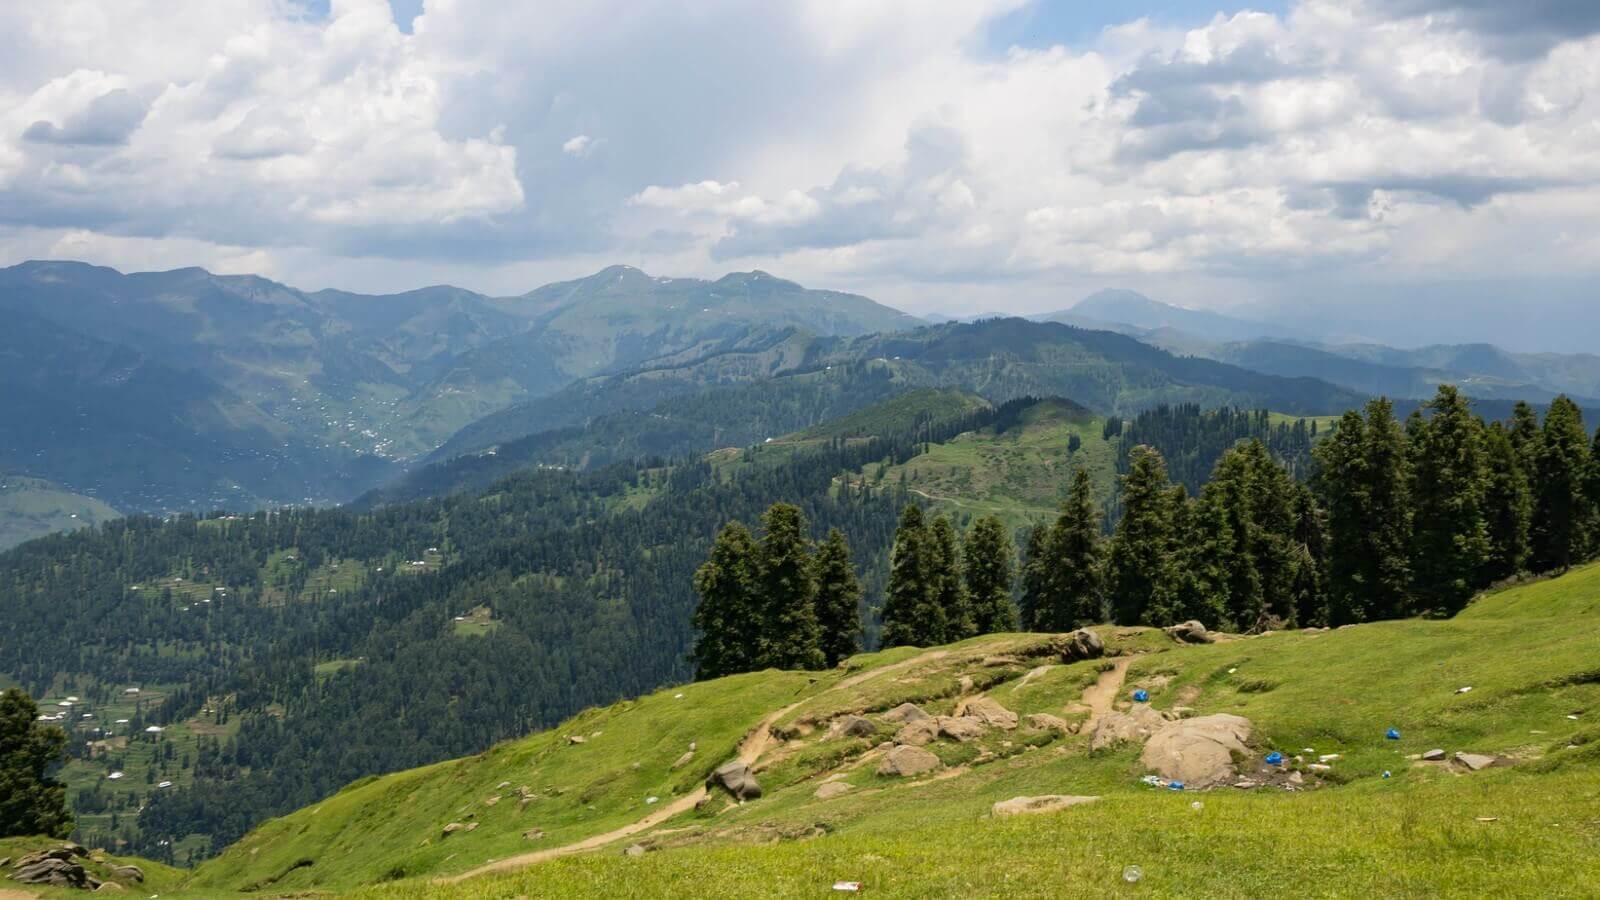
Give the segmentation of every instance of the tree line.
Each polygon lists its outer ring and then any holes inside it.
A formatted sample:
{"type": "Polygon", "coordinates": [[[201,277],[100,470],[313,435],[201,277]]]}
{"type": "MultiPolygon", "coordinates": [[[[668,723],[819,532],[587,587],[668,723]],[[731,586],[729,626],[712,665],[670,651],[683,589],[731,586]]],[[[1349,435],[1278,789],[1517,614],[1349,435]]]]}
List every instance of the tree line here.
{"type": "MultiPolygon", "coordinates": [[[[881,646],[938,644],[1003,630],[1063,631],[1097,622],[1162,626],[1194,617],[1213,627],[1244,631],[1341,624],[1415,615],[1451,615],[1487,586],[1516,576],[1560,571],[1600,554],[1600,433],[1591,441],[1577,404],[1557,397],[1543,418],[1519,402],[1508,421],[1484,422],[1454,386],[1443,385],[1433,399],[1400,423],[1386,398],[1346,413],[1321,441],[1306,425],[1276,426],[1264,416],[1211,417],[1224,428],[1259,432],[1224,450],[1196,494],[1171,481],[1163,453],[1144,443],[1130,448],[1120,484],[1120,517],[1108,539],[1087,471],[1076,469],[1056,520],[1027,531],[1019,566],[1006,528],[994,517],[980,518],[961,536],[948,520],[909,503],[900,513],[881,610],[881,646]],[[1261,431],[1292,452],[1287,460],[1272,450],[1261,431]]],[[[762,646],[784,646],[782,605],[800,594],[764,595],[760,576],[741,580],[745,608],[764,609],[762,646]]],[[[737,529],[701,571],[706,576],[738,557],[749,571],[763,572],[765,550],[737,529]]],[[[708,615],[695,621],[707,646],[735,647],[741,635],[708,615]]],[[[779,655],[716,669],[715,674],[783,663],[779,655]]],[[[1146,422],[1205,435],[1182,419],[1156,415],[1146,422]]],[[[810,654],[799,667],[835,664],[838,658],[810,654]]],[[[841,549],[831,564],[847,569],[847,550],[841,549]]],[[[697,581],[705,610],[710,581],[697,581]]],[[[723,660],[745,651],[723,649],[723,660]]]]}

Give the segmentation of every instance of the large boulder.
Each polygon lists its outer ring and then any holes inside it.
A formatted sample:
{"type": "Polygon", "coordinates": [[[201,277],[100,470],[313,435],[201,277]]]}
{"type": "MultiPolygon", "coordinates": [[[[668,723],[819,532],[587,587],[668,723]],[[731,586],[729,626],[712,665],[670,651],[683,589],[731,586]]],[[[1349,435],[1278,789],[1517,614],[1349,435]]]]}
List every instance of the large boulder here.
{"type": "Polygon", "coordinates": [[[1018,715],[991,698],[979,697],[968,702],[965,711],[966,716],[978,718],[990,727],[1008,730],[1016,728],[1018,723],[1018,715]]]}
{"type": "Polygon", "coordinates": [[[96,890],[102,882],[93,876],[80,864],[72,860],[70,852],[65,859],[49,856],[31,861],[22,860],[9,877],[19,883],[86,890],[96,890]]]}
{"type": "Polygon", "coordinates": [[[882,718],[888,722],[897,723],[908,723],[916,721],[932,719],[932,717],[919,707],[907,701],[883,714],[882,718]]]}
{"type": "Polygon", "coordinates": [[[895,747],[888,752],[876,770],[878,775],[909,777],[935,770],[941,766],[939,758],[932,753],[919,747],[904,745],[895,747]]]}
{"type": "Polygon", "coordinates": [[[931,717],[924,718],[908,722],[899,729],[894,736],[894,743],[901,745],[923,746],[934,741],[939,737],[940,729],[939,721],[931,717]]]}
{"type": "Polygon", "coordinates": [[[1111,711],[1099,719],[1091,736],[1091,749],[1096,751],[1125,742],[1142,743],[1168,723],[1162,714],[1145,704],[1136,704],[1127,712],[1111,711]]]}
{"type": "Polygon", "coordinates": [[[707,780],[708,789],[722,788],[740,801],[762,797],[762,790],[748,764],[738,760],[733,760],[717,768],[707,780]]]}
{"type": "Polygon", "coordinates": [[[1026,722],[1030,728],[1038,730],[1051,730],[1063,733],[1075,733],[1076,728],[1061,718],[1047,713],[1033,713],[1026,716],[1026,722]]]}
{"type": "Polygon", "coordinates": [[[1056,637],[1052,645],[1064,663],[1069,663],[1083,660],[1101,658],[1105,651],[1101,638],[1093,631],[1086,629],[1079,629],[1056,637]]]}
{"type": "Polygon", "coordinates": [[[939,736],[950,738],[959,742],[966,742],[980,738],[987,730],[987,726],[982,718],[971,715],[965,716],[941,716],[937,718],[939,736]]]}
{"type": "Polygon", "coordinates": [[[845,715],[834,720],[830,725],[826,737],[830,739],[856,737],[870,737],[876,733],[878,727],[869,719],[859,715],[845,715]]]}
{"type": "Polygon", "coordinates": [[[121,865],[113,868],[112,872],[115,876],[137,882],[143,882],[145,876],[142,870],[138,866],[130,865],[121,865]]]}
{"type": "Polygon", "coordinates": [[[846,794],[853,790],[853,786],[847,782],[841,781],[826,782],[818,787],[814,794],[817,799],[829,799],[846,794]]]}
{"type": "Polygon", "coordinates": [[[999,817],[1053,812],[1073,806],[1095,801],[1100,798],[1093,796],[1052,795],[1034,796],[1021,796],[993,804],[991,811],[992,816],[999,817]]]}
{"type": "Polygon", "coordinates": [[[1180,643],[1204,644],[1212,643],[1214,639],[1203,624],[1197,620],[1189,620],[1182,623],[1165,628],[1165,633],[1180,643]]]}
{"type": "Polygon", "coordinates": [[[1188,788],[1206,788],[1233,782],[1237,776],[1234,761],[1235,754],[1242,756],[1250,752],[1247,745],[1252,729],[1250,721],[1244,717],[1228,714],[1216,714],[1171,722],[1156,731],[1147,741],[1141,757],[1141,763],[1168,781],[1181,782],[1188,788]]]}

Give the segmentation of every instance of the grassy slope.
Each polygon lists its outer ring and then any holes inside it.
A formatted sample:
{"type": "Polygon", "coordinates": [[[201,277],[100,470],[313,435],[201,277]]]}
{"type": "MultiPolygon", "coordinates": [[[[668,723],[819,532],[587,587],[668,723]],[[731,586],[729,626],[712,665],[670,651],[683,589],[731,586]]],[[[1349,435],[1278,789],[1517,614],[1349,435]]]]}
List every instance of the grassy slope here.
{"type": "Polygon", "coordinates": [[[1146,788],[1134,747],[1089,753],[1086,736],[996,731],[973,743],[931,745],[956,777],[897,780],[876,775],[871,748],[889,732],[856,740],[819,740],[823,724],[842,711],[877,712],[910,698],[936,713],[951,712],[963,678],[1018,713],[1045,711],[1081,721],[1079,700],[1104,663],[1053,664],[1039,635],[991,635],[928,653],[910,647],[856,657],[847,670],[816,674],[764,672],[678,688],[579,716],[559,728],[465,759],[362,782],[309,809],[267,823],[221,857],[202,866],[184,894],[210,897],[254,885],[273,891],[356,888],[360,896],[750,896],[815,896],[836,879],[860,880],[885,896],[1284,896],[1583,896],[1600,871],[1600,565],[1484,597],[1454,620],[1385,622],[1326,632],[1288,632],[1197,647],[1179,646],[1151,629],[1101,627],[1114,653],[1136,653],[1121,694],[1144,685],[1157,705],[1248,715],[1257,727],[1256,749],[1342,754],[1324,786],[1303,792],[1217,790],[1198,795],[1146,788]],[[791,739],[768,750],[758,765],[766,797],[740,806],[718,802],[601,850],[450,885],[432,879],[528,851],[568,844],[637,820],[651,809],[645,798],[687,795],[759,719],[793,703],[775,727],[791,739]],[[1095,794],[1102,801],[1050,815],[995,821],[986,814],[996,800],[1041,793],[1095,794]],[[1519,764],[1463,776],[1407,758],[1432,747],[1506,754],[1519,764]],[[812,795],[829,772],[841,772],[855,790],[828,801],[812,795]],[[477,831],[439,838],[450,821],[481,823],[477,831]],[[700,744],[691,766],[669,768],[692,739],[700,744]],[[635,840],[653,849],[638,860],[616,852],[635,840]],[[1144,868],[1137,889],[1119,879],[1129,863],[1144,868]],[[525,784],[537,798],[519,812],[515,789],[525,784]]]}
{"type": "MultiPolygon", "coordinates": [[[[446,886],[417,881],[387,885],[383,896],[747,896],[753,884],[770,896],[813,896],[837,879],[860,880],[887,896],[1010,895],[1356,896],[1582,896],[1600,875],[1600,681],[1600,566],[1485,598],[1455,621],[1402,621],[1327,632],[1288,633],[1199,647],[1176,647],[1138,629],[1103,629],[1111,639],[1151,651],[1131,666],[1128,686],[1149,686],[1158,708],[1184,699],[1203,712],[1237,711],[1256,722],[1260,747],[1342,754],[1328,786],[1302,793],[1218,791],[1197,795],[1145,789],[1134,750],[1089,754],[1076,735],[1033,751],[989,745],[1001,758],[950,780],[889,783],[864,766],[847,777],[858,789],[837,800],[816,801],[812,763],[829,745],[802,738],[763,772],[768,797],[713,817],[695,814],[677,823],[678,832],[645,841],[661,848],[637,860],[605,852],[552,861],[521,872],[446,886]],[[1038,792],[1099,794],[1102,802],[1052,815],[996,822],[984,815],[994,800],[1038,792]],[[1411,762],[1407,756],[1435,747],[1519,756],[1519,766],[1462,776],[1411,762]],[[1128,863],[1145,870],[1137,891],[1119,879],[1128,863]],[[775,837],[806,834],[820,824],[827,837],[772,842],[775,837]],[[1401,741],[1384,740],[1387,727],[1401,729],[1401,741]]],[[[1095,675],[1097,663],[1052,667],[1018,689],[1017,667],[981,656],[1022,646],[1016,635],[970,641],[963,655],[862,685],[855,698],[817,697],[819,719],[845,708],[874,709],[921,692],[939,712],[956,671],[1005,680],[989,692],[1015,710],[1063,709],[1095,675]]],[[[960,764],[967,745],[937,745],[947,763],[960,764]]]]}
{"type": "Polygon", "coordinates": [[[13,474],[0,476],[0,551],[36,537],[93,525],[119,517],[120,513],[100,500],[65,490],[48,481],[13,474]]]}
{"type": "Polygon", "coordinates": [[[1018,421],[1001,431],[991,427],[958,436],[903,464],[882,470],[871,466],[851,478],[868,484],[899,483],[903,476],[908,489],[932,501],[935,508],[961,519],[995,513],[1014,528],[1054,519],[1074,468],[1087,467],[1094,481],[1097,498],[1103,505],[1112,498],[1115,481],[1116,438],[1103,438],[1104,418],[1061,402],[1045,401],[1025,411],[1018,421]],[[1077,451],[1069,454],[1068,441],[1075,433],[1083,442],[1077,451]]]}

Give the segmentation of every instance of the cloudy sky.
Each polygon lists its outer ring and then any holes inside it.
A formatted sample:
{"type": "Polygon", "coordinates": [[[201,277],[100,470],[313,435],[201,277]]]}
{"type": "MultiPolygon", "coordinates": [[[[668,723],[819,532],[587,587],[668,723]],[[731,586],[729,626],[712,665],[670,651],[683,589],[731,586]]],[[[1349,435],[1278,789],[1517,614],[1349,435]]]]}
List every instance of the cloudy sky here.
{"type": "Polygon", "coordinates": [[[1600,350],[1600,2],[1586,0],[1288,0],[1243,6],[1223,0],[677,0],[544,0],[59,0],[0,5],[0,264],[41,257],[86,259],[130,270],[195,266],[262,273],[298,286],[391,291],[440,281],[505,294],[623,261],[657,274],[706,275],[757,267],[813,285],[860,291],[916,313],[1062,309],[1096,288],[1121,285],[1186,305],[1296,317],[1334,332],[1404,341],[1489,339],[1520,347],[1600,350]]]}

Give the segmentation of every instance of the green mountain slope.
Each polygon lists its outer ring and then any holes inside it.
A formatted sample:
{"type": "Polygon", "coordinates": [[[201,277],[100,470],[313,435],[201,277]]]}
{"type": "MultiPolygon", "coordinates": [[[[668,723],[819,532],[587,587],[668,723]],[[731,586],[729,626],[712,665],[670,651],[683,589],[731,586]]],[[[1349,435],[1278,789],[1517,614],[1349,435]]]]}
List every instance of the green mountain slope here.
{"type": "Polygon", "coordinates": [[[908,648],[856,657],[838,671],[807,674],[764,672],[676,688],[583,714],[548,732],[498,746],[476,757],[370,780],[261,828],[197,871],[191,889],[368,889],[357,896],[680,896],[747,896],[752,881],[772,896],[811,896],[844,879],[887,895],[1114,895],[1127,865],[1142,869],[1138,891],[1167,895],[1278,895],[1314,882],[1335,895],[1379,889],[1386,896],[1580,896],[1600,871],[1600,846],[1588,825],[1600,779],[1600,734],[1586,718],[1600,703],[1592,662],[1600,650],[1600,566],[1484,597],[1452,621],[1409,620],[1182,645],[1151,629],[1099,629],[1116,661],[1061,662],[1048,635],[994,635],[931,651],[908,648]],[[1255,779],[1267,752],[1282,751],[1301,774],[1298,789],[1221,787],[1199,794],[1147,787],[1137,740],[1091,748],[1091,734],[1140,688],[1154,709],[1243,715],[1252,725],[1246,749],[1231,762],[1255,779]],[[947,715],[980,695],[1024,717],[1015,728],[989,727],[967,741],[934,740],[935,770],[913,778],[879,774],[881,746],[897,729],[883,714],[904,701],[947,715]],[[753,765],[764,796],[738,805],[700,786],[710,769],[736,754],[753,765]],[[996,802],[1044,793],[1098,798],[1060,812],[1003,819],[990,814],[996,802]],[[1435,747],[1502,759],[1483,772],[1417,758],[1435,747]],[[835,737],[828,725],[849,714],[865,715],[878,731],[866,737],[835,737]],[[1027,724],[1035,712],[1085,726],[1066,731],[1027,724]],[[632,843],[646,851],[641,859],[618,853],[632,843]]]}
{"type": "Polygon", "coordinates": [[[95,498],[66,491],[48,481],[15,474],[0,474],[0,551],[33,538],[59,531],[68,531],[90,526],[116,518],[121,514],[105,503],[95,498]]]}

